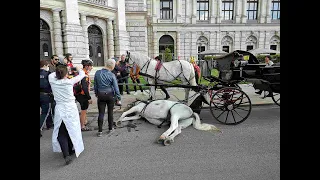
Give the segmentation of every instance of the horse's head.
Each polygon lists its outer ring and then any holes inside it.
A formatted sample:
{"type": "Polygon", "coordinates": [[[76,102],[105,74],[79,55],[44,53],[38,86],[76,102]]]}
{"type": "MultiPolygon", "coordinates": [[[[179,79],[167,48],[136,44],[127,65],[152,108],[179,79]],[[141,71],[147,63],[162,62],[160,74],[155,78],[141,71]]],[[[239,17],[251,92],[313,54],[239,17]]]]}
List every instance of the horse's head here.
{"type": "Polygon", "coordinates": [[[126,60],[129,64],[131,64],[135,63],[140,66],[145,64],[150,58],[145,54],[144,54],[137,52],[131,52],[127,51],[126,60]]]}

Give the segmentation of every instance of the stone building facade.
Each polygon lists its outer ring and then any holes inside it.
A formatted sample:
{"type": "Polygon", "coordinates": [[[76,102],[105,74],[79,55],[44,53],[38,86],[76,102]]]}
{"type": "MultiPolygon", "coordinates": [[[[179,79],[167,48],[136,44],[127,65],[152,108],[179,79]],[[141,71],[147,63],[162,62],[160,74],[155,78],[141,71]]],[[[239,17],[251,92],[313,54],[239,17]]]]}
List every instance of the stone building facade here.
{"type": "Polygon", "coordinates": [[[267,48],[280,50],[280,0],[40,0],[40,59],[48,59],[53,54],[63,55],[68,52],[73,54],[75,63],[79,63],[84,58],[91,58],[98,67],[103,66],[105,59],[120,55],[129,50],[144,53],[151,57],[163,54],[165,48],[170,48],[174,59],[189,60],[190,56],[197,56],[198,52],[210,49],[224,50],[230,52],[237,49],[244,50],[259,48],[267,48]]]}

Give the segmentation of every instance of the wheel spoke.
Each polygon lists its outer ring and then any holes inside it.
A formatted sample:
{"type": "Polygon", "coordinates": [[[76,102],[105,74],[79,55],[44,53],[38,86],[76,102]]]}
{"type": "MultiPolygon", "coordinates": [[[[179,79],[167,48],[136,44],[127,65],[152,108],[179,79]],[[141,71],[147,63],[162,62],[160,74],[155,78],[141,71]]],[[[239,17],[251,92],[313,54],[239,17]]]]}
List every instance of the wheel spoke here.
{"type": "Polygon", "coordinates": [[[235,112],[243,119],[245,118],[243,117],[234,109],[235,112]]]}
{"type": "Polygon", "coordinates": [[[276,101],[276,102],[280,101],[280,98],[276,101]]]}
{"type": "Polygon", "coordinates": [[[226,123],[228,118],[229,112],[229,110],[226,116],[225,123],[226,123]]]}
{"type": "Polygon", "coordinates": [[[231,113],[233,117],[235,124],[236,122],[236,121],[233,113],[231,109],[231,113]]]}
{"type": "Polygon", "coordinates": [[[227,111],[223,111],[217,118],[218,118],[225,112],[227,111]]]}

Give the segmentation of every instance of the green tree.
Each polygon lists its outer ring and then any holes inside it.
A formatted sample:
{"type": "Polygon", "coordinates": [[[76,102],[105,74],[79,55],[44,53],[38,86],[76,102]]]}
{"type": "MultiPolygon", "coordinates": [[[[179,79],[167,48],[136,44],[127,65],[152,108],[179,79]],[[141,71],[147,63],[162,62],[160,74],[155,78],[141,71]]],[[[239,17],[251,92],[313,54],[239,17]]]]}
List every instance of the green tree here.
{"type": "Polygon", "coordinates": [[[172,56],[171,51],[168,47],[167,49],[166,47],[164,55],[164,60],[167,61],[172,61],[172,56]]]}

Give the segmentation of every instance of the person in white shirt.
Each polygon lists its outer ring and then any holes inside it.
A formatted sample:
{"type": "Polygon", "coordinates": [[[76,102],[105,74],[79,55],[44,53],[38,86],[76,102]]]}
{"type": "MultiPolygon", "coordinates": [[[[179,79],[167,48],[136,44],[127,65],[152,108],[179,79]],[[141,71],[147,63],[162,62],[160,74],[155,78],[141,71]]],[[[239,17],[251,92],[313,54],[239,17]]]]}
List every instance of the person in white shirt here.
{"type": "Polygon", "coordinates": [[[68,77],[68,71],[67,66],[63,65],[58,65],[55,72],[51,73],[48,78],[51,86],[53,95],[56,102],[55,110],[54,123],[54,128],[52,138],[53,152],[62,152],[67,165],[71,163],[72,160],[71,155],[75,153],[77,158],[84,149],[79,116],[78,109],[75,100],[73,89],[74,84],[82,80],[85,76],[84,71],[78,67],[75,67],[80,74],[70,79],[68,77]]]}
{"type": "MultiPolygon", "coordinates": [[[[274,64],[271,60],[271,56],[270,55],[266,55],[268,56],[265,56],[265,60],[266,66],[264,67],[269,67],[273,65],[274,64]]],[[[261,94],[263,91],[264,90],[260,90],[254,93],[258,94],[261,95],[261,94]]],[[[268,94],[266,97],[272,97],[272,93],[270,93],[270,90],[268,94]]]]}

